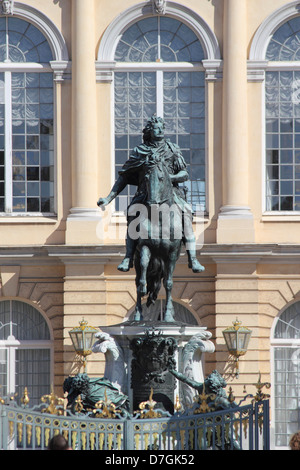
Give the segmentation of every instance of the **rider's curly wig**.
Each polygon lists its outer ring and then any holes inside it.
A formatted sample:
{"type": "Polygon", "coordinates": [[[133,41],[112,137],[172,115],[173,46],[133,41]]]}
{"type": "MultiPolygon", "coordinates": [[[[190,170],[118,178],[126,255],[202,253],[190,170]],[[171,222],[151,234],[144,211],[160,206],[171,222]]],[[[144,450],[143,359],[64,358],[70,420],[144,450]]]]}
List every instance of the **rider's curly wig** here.
{"type": "Polygon", "coordinates": [[[146,144],[151,142],[151,131],[153,127],[154,124],[161,124],[163,129],[165,128],[165,124],[163,118],[156,116],[156,114],[154,114],[148,121],[144,129],[143,130],[143,140],[146,144]]]}

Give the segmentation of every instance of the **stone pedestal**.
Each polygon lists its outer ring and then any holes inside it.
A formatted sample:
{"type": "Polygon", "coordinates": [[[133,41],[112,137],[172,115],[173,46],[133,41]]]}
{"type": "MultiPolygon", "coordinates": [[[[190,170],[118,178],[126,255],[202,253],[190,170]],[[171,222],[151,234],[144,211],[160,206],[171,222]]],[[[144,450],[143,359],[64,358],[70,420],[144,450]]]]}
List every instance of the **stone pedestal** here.
{"type": "Polygon", "coordinates": [[[157,402],[156,408],[160,408],[173,413],[176,396],[184,407],[193,404],[193,398],[196,394],[195,390],[187,385],[180,382],[170,373],[169,368],[174,369],[179,372],[199,383],[203,383],[204,379],[201,360],[203,352],[214,352],[214,344],[210,341],[211,335],[205,327],[193,326],[178,322],[165,322],[130,321],[123,323],[101,328],[102,333],[98,335],[98,345],[106,343],[112,347],[94,348],[94,352],[104,352],[106,356],[106,365],[105,376],[119,387],[122,392],[128,395],[131,406],[131,412],[138,411],[140,403],[148,400],[152,389],[153,393],[153,400],[157,402]],[[115,352],[109,354],[109,350],[115,352]],[[101,344],[101,334],[103,339],[101,344]]]}

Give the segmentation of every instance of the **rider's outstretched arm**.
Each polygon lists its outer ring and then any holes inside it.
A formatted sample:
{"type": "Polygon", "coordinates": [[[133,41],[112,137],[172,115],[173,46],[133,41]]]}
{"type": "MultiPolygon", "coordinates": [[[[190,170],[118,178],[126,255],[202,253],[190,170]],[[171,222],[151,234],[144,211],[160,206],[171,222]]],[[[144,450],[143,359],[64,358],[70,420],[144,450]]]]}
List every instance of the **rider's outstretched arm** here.
{"type": "Polygon", "coordinates": [[[173,183],[179,183],[184,182],[188,180],[188,175],[187,171],[183,170],[182,170],[175,174],[170,174],[170,178],[173,183]]]}
{"type": "Polygon", "coordinates": [[[118,196],[128,184],[127,179],[125,175],[120,175],[119,177],[113,186],[109,194],[106,198],[101,198],[97,201],[97,205],[100,206],[105,206],[107,205],[118,196]]]}

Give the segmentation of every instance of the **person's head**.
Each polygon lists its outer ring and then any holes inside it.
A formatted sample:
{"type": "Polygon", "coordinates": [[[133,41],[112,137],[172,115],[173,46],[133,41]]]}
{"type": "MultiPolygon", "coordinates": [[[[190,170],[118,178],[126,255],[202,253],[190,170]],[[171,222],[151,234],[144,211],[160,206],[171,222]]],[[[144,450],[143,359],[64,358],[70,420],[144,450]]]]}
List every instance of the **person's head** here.
{"type": "Polygon", "coordinates": [[[162,118],[158,117],[154,114],[149,121],[147,123],[143,131],[144,137],[143,139],[145,143],[153,142],[157,142],[163,140],[164,138],[164,127],[165,129],[164,121],[162,118]]]}
{"type": "Polygon", "coordinates": [[[49,441],[48,450],[71,450],[71,447],[70,447],[68,442],[63,435],[59,434],[58,434],[54,436],[53,436],[51,440],[49,441]]]}
{"type": "Polygon", "coordinates": [[[293,435],[292,436],[290,440],[289,445],[291,450],[300,450],[300,430],[293,435]]]}

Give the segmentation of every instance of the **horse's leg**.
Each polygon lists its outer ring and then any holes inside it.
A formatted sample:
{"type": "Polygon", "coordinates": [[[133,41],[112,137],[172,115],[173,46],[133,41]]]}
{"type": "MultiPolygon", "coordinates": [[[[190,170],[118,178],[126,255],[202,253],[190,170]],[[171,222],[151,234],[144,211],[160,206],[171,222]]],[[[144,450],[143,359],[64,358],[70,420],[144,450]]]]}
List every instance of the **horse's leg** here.
{"type": "Polygon", "coordinates": [[[142,303],[141,301],[142,297],[140,294],[139,289],[139,285],[141,273],[140,264],[140,254],[137,250],[135,260],[136,280],[135,279],[137,294],[137,300],[134,315],[134,320],[136,321],[140,321],[143,319],[142,310],[142,303]]]}
{"type": "Polygon", "coordinates": [[[142,297],[139,292],[139,290],[137,287],[137,299],[136,306],[134,314],[134,320],[136,321],[140,321],[143,319],[142,310],[142,305],[141,301],[142,297]]]}
{"type": "Polygon", "coordinates": [[[151,252],[147,245],[143,245],[140,251],[140,275],[139,284],[137,288],[139,292],[140,295],[143,296],[147,294],[147,271],[149,264],[151,256],[151,252]]]}
{"type": "Polygon", "coordinates": [[[174,308],[172,298],[173,276],[173,274],[177,258],[173,253],[171,254],[170,254],[168,262],[166,264],[165,274],[164,281],[164,285],[166,293],[166,302],[164,316],[164,320],[168,322],[173,322],[174,320],[174,308]]]}

